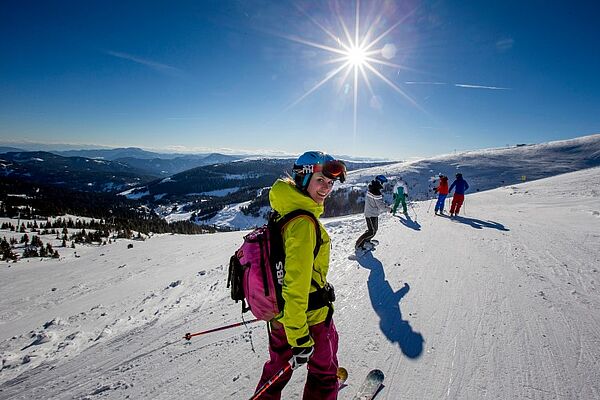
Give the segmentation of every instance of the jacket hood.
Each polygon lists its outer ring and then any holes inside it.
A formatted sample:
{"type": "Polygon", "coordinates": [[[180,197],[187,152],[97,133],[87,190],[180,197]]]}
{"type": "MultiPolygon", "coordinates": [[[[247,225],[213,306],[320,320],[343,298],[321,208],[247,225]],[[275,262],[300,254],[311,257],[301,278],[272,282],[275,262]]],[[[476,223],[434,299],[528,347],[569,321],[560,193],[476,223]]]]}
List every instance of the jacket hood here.
{"type": "Polygon", "coordinates": [[[324,206],[317,203],[312,198],[298,190],[292,182],[287,180],[278,179],[271,188],[269,196],[271,207],[281,215],[285,215],[297,209],[302,209],[311,212],[315,217],[319,218],[324,213],[324,206]]]}

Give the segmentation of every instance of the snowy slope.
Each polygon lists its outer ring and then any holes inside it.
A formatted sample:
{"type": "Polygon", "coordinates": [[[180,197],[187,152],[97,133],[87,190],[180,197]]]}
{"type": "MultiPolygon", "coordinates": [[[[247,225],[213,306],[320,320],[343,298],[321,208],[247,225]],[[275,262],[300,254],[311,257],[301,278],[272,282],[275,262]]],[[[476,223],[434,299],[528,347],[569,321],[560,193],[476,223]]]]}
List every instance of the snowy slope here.
{"type": "MultiPolygon", "coordinates": [[[[341,390],[340,399],[350,399],[366,372],[375,366],[386,373],[386,383],[379,399],[600,399],[600,293],[598,289],[600,251],[600,167],[465,196],[465,214],[456,220],[433,216],[429,201],[414,203],[410,220],[385,215],[380,219],[379,246],[371,255],[356,261],[348,258],[354,242],[365,226],[361,215],[325,220],[333,242],[330,281],[335,285],[337,296],[335,320],[340,336],[339,362],[350,370],[349,386],[341,390]]],[[[0,399],[245,399],[251,396],[267,354],[265,325],[255,324],[197,337],[186,343],[182,335],[240,321],[240,305],[230,302],[225,284],[228,257],[240,245],[243,231],[199,236],[162,235],[153,237],[127,250],[128,240],[106,246],[77,249],[78,257],[66,252],[62,259],[0,264],[0,352],[3,367],[0,373],[0,399]]],[[[299,400],[305,371],[296,371],[283,397],[299,400]]]]}
{"type": "MultiPolygon", "coordinates": [[[[524,181],[530,181],[587,168],[600,166],[600,133],[573,139],[516,147],[479,150],[451,154],[376,167],[350,171],[346,183],[335,186],[334,190],[359,190],[364,192],[368,183],[378,174],[383,174],[390,179],[383,192],[388,202],[392,201],[391,191],[397,179],[401,177],[407,182],[411,200],[425,200],[436,196],[432,189],[439,173],[447,175],[452,183],[456,172],[461,172],[470,185],[470,193],[492,189],[524,181]]],[[[202,221],[207,224],[241,229],[248,229],[264,223],[264,219],[248,218],[238,210],[247,203],[233,205],[224,209],[208,221],[202,221]]],[[[166,219],[189,219],[189,214],[176,214],[166,219]]]]}
{"type": "Polygon", "coordinates": [[[506,185],[535,180],[592,167],[600,166],[600,134],[596,134],[577,138],[546,143],[504,148],[479,150],[448,154],[440,156],[350,172],[346,184],[340,187],[363,185],[379,174],[385,174],[392,183],[400,176],[407,182],[412,198],[423,200],[435,196],[431,189],[433,180],[441,173],[447,175],[451,183],[456,172],[461,172],[471,185],[470,192],[484,191],[506,185]]]}

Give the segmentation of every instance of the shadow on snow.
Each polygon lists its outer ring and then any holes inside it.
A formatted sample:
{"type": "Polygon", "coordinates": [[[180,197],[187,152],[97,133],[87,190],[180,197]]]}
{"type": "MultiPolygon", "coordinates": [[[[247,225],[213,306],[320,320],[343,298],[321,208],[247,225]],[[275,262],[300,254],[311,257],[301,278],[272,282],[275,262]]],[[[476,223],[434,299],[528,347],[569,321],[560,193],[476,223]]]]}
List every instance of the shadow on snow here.
{"type": "Polygon", "coordinates": [[[421,230],[421,226],[417,221],[415,218],[414,222],[409,215],[407,216],[406,216],[402,214],[400,215],[394,215],[403,225],[407,227],[416,231],[420,231],[421,230]]]}
{"type": "Polygon", "coordinates": [[[371,302],[374,309],[380,319],[380,328],[388,340],[393,343],[398,343],[403,354],[410,358],[419,358],[422,352],[424,339],[421,334],[413,330],[408,321],[402,319],[402,315],[400,307],[400,300],[410,291],[410,287],[406,282],[402,288],[395,292],[389,283],[385,278],[385,273],[382,263],[369,252],[358,259],[359,264],[364,268],[370,270],[370,272],[367,284],[371,302]]]}
{"type": "Polygon", "coordinates": [[[462,223],[470,226],[476,229],[491,228],[496,229],[502,231],[510,231],[504,225],[494,221],[485,221],[478,219],[468,217],[460,216],[454,216],[453,221],[462,223]]]}

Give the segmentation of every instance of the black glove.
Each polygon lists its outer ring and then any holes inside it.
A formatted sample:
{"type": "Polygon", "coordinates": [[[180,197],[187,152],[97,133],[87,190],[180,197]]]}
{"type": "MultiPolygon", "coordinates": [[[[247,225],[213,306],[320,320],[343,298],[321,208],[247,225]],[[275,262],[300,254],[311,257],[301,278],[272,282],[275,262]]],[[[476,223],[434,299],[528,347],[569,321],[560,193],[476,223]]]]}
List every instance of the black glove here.
{"type": "Polygon", "coordinates": [[[292,350],[293,355],[290,361],[290,363],[293,370],[304,364],[307,363],[314,352],[314,346],[308,347],[293,347],[292,350]]]}

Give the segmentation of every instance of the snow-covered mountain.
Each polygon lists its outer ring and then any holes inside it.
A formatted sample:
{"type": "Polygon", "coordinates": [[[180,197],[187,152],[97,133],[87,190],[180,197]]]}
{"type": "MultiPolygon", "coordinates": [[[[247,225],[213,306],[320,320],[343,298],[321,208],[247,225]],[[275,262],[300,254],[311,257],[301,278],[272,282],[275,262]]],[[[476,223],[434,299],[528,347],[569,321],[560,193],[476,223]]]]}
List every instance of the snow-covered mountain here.
{"type": "MultiPolygon", "coordinates": [[[[456,172],[461,172],[470,185],[469,194],[526,181],[530,181],[591,167],[600,166],[600,134],[573,139],[533,145],[521,145],[513,147],[472,151],[404,162],[350,171],[346,183],[336,185],[333,191],[344,193],[357,190],[364,194],[367,185],[376,175],[383,174],[390,180],[384,191],[386,201],[392,202],[391,191],[397,179],[401,177],[407,182],[411,200],[426,200],[436,196],[432,189],[435,185],[435,181],[440,173],[448,176],[451,183],[456,172]]],[[[244,215],[234,216],[241,208],[239,204],[231,204],[208,220],[202,220],[206,224],[241,229],[248,229],[265,222],[260,218],[248,218],[244,215]]],[[[190,213],[179,213],[168,215],[167,220],[189,219],[190,213]]],[[[350,212],[341,212],[337,214],[347,214],[350,212]]]]}
{"type": "Polygon", "coordinates": [[[441,173],[448,176],[451,182],[456,172],[461,172],[470,185],[470,193],[481,191],[521,182],[535,180],[592,167],[600,166],[600,133],[574,139],[496,149],[488,149],[443,155],[436,157],[350,172],[345,187],[370,181],[377,174],[384,174],[393,182],[400,176],[408,183],[413,199],[426,199],[434,196],[431,190],[432,182],[441,173]]]}
{"type": "MultiPolygon", "coordinates": [[[[368,370],[379,367],[386,375],[385,387],[377,399],[600,399],[600,290],[600,167],[466,195],[464,214],[455,220],[434,216],[429,201],[415,202],[410,219],[381,216],[378,249],[357,261],[348,259],[356,239],[365,228],[362,214],[323,220],[333,240],[329,280],[335,285],[337,297],[334,319],[340,335],[339,363],[349,370],[348,386],[341,390],[339,399],[350,399],[368,370]]],[[[0,263],[0,399],[246,399],[251,397],[267,354],[267,336],[264,323],[229,329],[184,340],[182,335],[241,321],[240,306],[231,301],[226,287],[228,258],[240,244],[245,231],[195,236],[162,235],[140,242],[121,240],[106,246],[60,250],[62,258],[0,263]]],[[[298,369],[283,394],[286,399],[300,399],[306,371],[298,369]]],[[[460,165],[467,179],[474,176],[470,169],[484,165],[473,160],[460,165]]],[[[450,172],[432,165],[433,173],[450,172]]],[[[367,177],[356,173],[354,183],[367,177]]]]}

